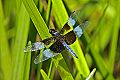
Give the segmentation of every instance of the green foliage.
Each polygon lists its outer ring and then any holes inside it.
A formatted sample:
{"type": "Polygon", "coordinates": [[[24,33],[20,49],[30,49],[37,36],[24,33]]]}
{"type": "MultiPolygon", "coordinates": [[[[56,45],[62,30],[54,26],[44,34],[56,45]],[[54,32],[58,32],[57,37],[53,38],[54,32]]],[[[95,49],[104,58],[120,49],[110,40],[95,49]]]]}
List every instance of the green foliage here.
{"type": "MultiPolygon", "coordinates": [[[[69,0],[0,0],[0,80],[33,80],[31,79],[38,80],[55,80],[59,79],[66,80],[77,80],[88,79],[97,80],[102,79],[109,80],[120,79],[119,74],[120,76],[120,58],[119,60],[120,54],[120,14],[120,10],[119,12],[120,5],[117,4],[120,3],[120,0],[109,0],[111,1],[105,0],[69,0]],[[71,45],[70,46],[78,56],[78,59],[70,55],[66,50],[57,56],[53,58],[43,62],[36,65],[33,61],[34,61],[35,55],[39,52],[32,52],[24,53],[24,47],[25,47],[28,41],[38,41],[51,37],[49,30],[50,28],[54,28],[60,30],[64,25],[67,21],[71,13],[76,10],[80,10],[80,16],[77,18],[81,20],[88,19],[88,24],[84,31],[84,33],[80,39],[78,39],[71,45]],[[93,72],[89,71],[93,69],[94,71],[93,72]],[[34,38],[36,39],[30,39],[32,38],[30,37],[34,38]]],[[[31,44],[31,42],[30,42],[27,44],[31,44]]]]}

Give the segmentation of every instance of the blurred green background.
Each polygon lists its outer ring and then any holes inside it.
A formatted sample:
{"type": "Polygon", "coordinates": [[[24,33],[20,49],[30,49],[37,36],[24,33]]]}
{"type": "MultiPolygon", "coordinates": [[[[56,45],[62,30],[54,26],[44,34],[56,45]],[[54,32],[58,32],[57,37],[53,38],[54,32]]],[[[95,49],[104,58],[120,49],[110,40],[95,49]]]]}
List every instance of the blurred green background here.
{"type": "Polygon", "coordinates": [[[85,80],[93,69],[94,69],[95,67],[96,71],[91,79],[92,80],[120,80],[120,4],[119,6],[120,0],[0,0],[0,80],[62,80],[85,80]],[[62,54],[59,55],[53,58],[38,64],[37,65],[33,63],[35,56],[40,52],[34,52],[24,53],[24,48],[28,42],[29,41],[34,42],[42,40],[52,36],[49,33],[49,28],[55,28],[59,30],[60,30],[67,21],[70,15],[73,11],[78,11],[76,10],[80,11],[80,15],[79,19],[87,19],[89,23],[86,29],[85,27],[84,33],[80,39],[79,40],[77,39],[75,43],[71,45],[71,47],[75,52],[78,56],[78,60],[70,55],[67,51],[63,51],[62,54]]]}

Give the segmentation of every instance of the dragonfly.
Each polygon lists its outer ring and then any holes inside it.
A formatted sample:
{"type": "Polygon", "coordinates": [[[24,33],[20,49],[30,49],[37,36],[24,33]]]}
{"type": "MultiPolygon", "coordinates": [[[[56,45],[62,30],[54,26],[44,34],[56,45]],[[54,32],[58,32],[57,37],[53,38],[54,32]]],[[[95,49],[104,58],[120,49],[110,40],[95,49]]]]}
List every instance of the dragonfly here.
{"type": "Polygon", "coordinates": [[[50,58],[54,58],[53,57],[58,55],[59,54],[64,50],[67,49],[67,51],[71,53],[74,57],[78,58],[78,57],[75,52],[71,49],[69,45],[73,44],[76,40],[77,36],[79,39],[83,33],[83,28],[82,30],[81,26],[85,26],[86,23],[83,24],[83,23],[79,25],[76,26],[76,20],[77,22],[76,17],[78,16],[74,15],[74,11],[69,18],[67,22],[63,27],[59,33],[58,31],[54,29],[50,29],[49,32],[52,36],[53,37],[50,37],[39,42],[32,43],[31,45],[27,45],[24,50],[24,52],[35,51],[39,50],[43,50],[42,52],[42,56],[40,59],[40,54],[34,59],[34,63],[37,64],[40,62],[42,62],[50,58]],[[65,31],[66,31],[70,30],[71,26],[75,26],[75,28],[67,33],[65,34],[64,35],[65,31]],[[46,45],[47,46],[50,45],[47,49],[46,45]],[[49,44],[53,43],[52,44],[52,45],[49,44]]]}

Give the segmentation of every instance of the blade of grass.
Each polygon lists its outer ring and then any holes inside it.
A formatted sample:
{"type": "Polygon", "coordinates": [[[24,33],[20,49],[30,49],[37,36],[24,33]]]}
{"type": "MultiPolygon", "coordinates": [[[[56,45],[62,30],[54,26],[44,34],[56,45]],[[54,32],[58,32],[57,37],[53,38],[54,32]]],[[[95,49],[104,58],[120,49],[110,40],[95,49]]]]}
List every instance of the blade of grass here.
{"type": "Polygon", "coordinates": [[[0,42],[0,79],[2,80],[6,80],[11,79],[11,70],[12,72],[11,65],[12,64],[11,59],[10,52],[8,42],[7,37],[6,33],[7,34],[5,30],[5,28],[4,24],[5,26],[4,21],[5,21],[4,16],[2,4],[2,1],[0,0],[0,39],[1,37],[0,42]]]}
{"type": "MultiPolygon", "coordinates": [[[[103,60],[103,59],[100,55],[94,44],[94,42],[92,42],[87,33],[84,33],[85,37],[87,41],[88,47],[90,48],[90,52],[92,56],[94,61],[95,61],[97,67],[100,71],[103,77],[108,77],[108,75],[109,77],[108,72],[106,68],[106,65],[103,60]]],[[[111,76],[111,80],[112,78],[114,80],[113,76],[111,76]]]]}
{"type": "Polygon", "coordinates": [[[28,34],[29,24],[30,21],[29,16],[26,10],[25,9],[24,5],[22,4],[18,14],[17,13],[16,25],[17,29],[16,32],[16,36],[14,44],[14,48],[13,46],[12,51],[13,55],[12,53],[13,58],[12,56],[13,60],[13,66],[12,64],[13,69],[12,80],[19,80],[23,79],[24,71],[24,64],[23,66],[24,62],[24,49],[27,39],[28,34]]]}
{"type": "Polygon", "coordinates": [[[42,1],[39,1],[39,10],[41,14],[43,10],[43,5],[42,1]]]}
{"type": "Polygon", "coordinates": [[[99,54],[99,52],[95,49],[94,45],[94,41],[93,43],[87,33],[84,32],[84,35],[87,41],[88,47],[90,48],[91,54],[96,63],[96,64],[103,76],[106,76],[107,75],[107,71],[104,65],[105,65],[103,60],[99,54]],[[93,49],[94,49],[94,50],[93,51],[93,49]],[[102,65],[101,66],[101,64],[102,64],[102,65]]]}
{"type": "MultiPolygon", "coordinates": [[[[33,23],[34,23],[35,27],[37,30],[42,39],[45,39],[51,36],[49,33],[49,31],[46,25],[44,20],[43,19],[36,6],[34,2],[32,1],[34,0],[23,0],[24,6],[25,4],[26,9],[28,12],[33,23]]],[[[40,72],[41,71],[39,71],[41,67],[41,63],[39,66],[38,64],[38,68],[36,80],[39,80],[40,78],[40,74],[39,76],[40,72]]]]}
{"type": "Polygon", "coordinates": [[[44,80],[50,80],[46,73],[45,73],[43,69],[40,70],[40,71],[42,75],[44,80]]]}
{"type": "Polygon", "coordinates": [[[52,4],[51,0],[48,0],[48,3],[46,15],[46,22],[47,26],[49,26],[50,16],[51,12],[52,4]]]}
{"type": "Polygon", "coordinates": [[[15,28],[13,28],[7,31],[7,38],[10,39],[14,37],[15,37],[15,28]]]}
{"type": "MultiPolygon", "coordinates": [[[[118,36],[119,32],[119,28],[120,24],[119,25],[120,21],[119,18],[120,20],[119,12],[119,10],[118,6],[114,6],[116,7],[116,16],[114,18],[115,23],[114,24],[113,28],[112,37],[110,49],[109,56],[109,61],[110,67],[109,71],[112,75],[113,73],[114,66],[116,53],[117,46],[118,36]]],[[[116,3],[117,3],[117,2],[116,1],[116,3]]]]}
{"type": "Polygon", "coordinates": [[[108,23],[109,23],[110,20],[107,22],[106,20],[106,15],[108,15],[107,10],[109,7],[109,3],[104,4],[100,4],[100,2],[98,7],[95,7],[99,9],[102,5],[102,9],[99,10],[101,14],[99,19],[98,22],[95,23],[97,23],[94,29],[95,31],[93,35],[92,35],[95,41],[95,44],[97,44],[99,48],[100,45],[100,49],[98,50],[102,49],[106,48],[105,47],[109,41],[110,36],[111,32],[111,28],[113,28],[109,26],[111,25],[107,24],[108,23]],[[107,30],[105,31],[102,30],[106,30],[105,29],[107,28],[107,30]],[[106,24],[104,24],[105,22],[106,22],[106,24]],[[103,33],[103,31],[104,32],[104,36],[103,33]],[[95,39],[96,36],[96,41],[95,39]]]}
{"type": "MultiPolygon", "coordinates": [[[[30,52],[26,54],[25,55],[25,63],[24,68],[25,66],[24,72],[24,76],[23,80],[31,80],[29,78],[30,72],[30,68],[31,56],[31,52],[30,52]]],[[[30,45],[32,43],[30,42],[27,44],[30,45]]]]}
{"type": "MultiPolygon", "coordinates": [[[[65,61],[64,60],[63,58],[61,61],[61,57],[63,56],[60,55],[55,57],[57,58],[56,59],[54,58],[51,60],[53,61],[57,71],[58,71],[58,72],[60,76],[63,80],[66,79],[67,80],[68,78],[72,78],[70,79],[73,80],[73,77],[69,70],[65,61]],[[66,75],[65,76],[65,74],[66,74],[66,75]]],[[[55,71],[54,70],[54,72],[55,72],[55,71]]]]}
{"type": "MultiPolygon", "coordinates": [[[[52,5],[53,3],[52,7],[53,5],[53,13],[57,24],[59,29],[61,29],[64,24],[65,24],[65,19],[67,22],[68,17],[67,13],[63,4],[62,1],[56,0],[52,0],[52,5]],[[64,15],[64,20],[63,18],[64,15]],[[62,10],[59,10],[60,9],[62,10]]],[[[70,61],[65,58],[66,57],[65,52],[66,54],[66,50],[64,53],[63,51],[64,55],[63,56],[66,60],[65,59],[67,65],[65,65],[64,63],[64,67],[62,62],[62,64],[58,64],[61,66],[67,69],[65,70],[69,72],[70,70],[71,74],[72,72],[71,68],[72,70],[71,66],[66,66],[69,65],[70,65],[70,63],[66,61],[70,61]],[[69,70],[68,69],[69,67],[69,70]],[[64,56],[65,56],[65,57],[64,57],[64,56]]],[[[60,71],[58,67],[58,72],[60,72],[60,71]]],[[[55,65],[56,67],[59,65],[55,65]]],[[[54,62],[57,63],[57,62],[58,61],[54,62]]],[[[60,74],[62,73],[58,73],[60,74]]],[[[61,77],[62,79],[62,76],[61,77]]]]}
{"type": "Polygon", "coordinates": [[[89,74],[90,72],[89,68],[86,61],[82,50],[80,46],[79,44],[78,46],[79,42],[77,39],[76,41],[72,46],[72,47],[75,52],[75,53],[79,53],[77,54],[79,59],[74,58],[76,66],[78,70],[82,75],[82,76],[86,78],[89,74]]]}
{"type": "MultiPolygon", "coordinates": [[[[99,41],[99,40],[96,40],[96,35],[97,37],[99,39],[99,36],[97,36],[99,33],[98,33],[102,26],[101,27],[101,23],[102,25],[105,18],[104,16],[106,12],[107,7],[108,9],[108,4],[103,6],[106,6],[104,7],[100,20],[99,20],[97,25],[96,28],[95,32],[92,37],[92,38],[89,37],[87,33],[85,33],[85,37],[86,39],[85,40],[87,41],[87,45],[89,46],[91,53],[92,56],[94,61],[96,62],[96,64],[102,75],[102,76],[107,77],[108,71],[106,66],[107,66],[104,61],[102,57],[100,55],[98,45],[100,44],[99,41]],[[98,42],[98,44],[94,43],[97,42],[98,42]]],[[[102,3],[102,5],[100,3],[99,6],[102,6],[104,5],[102,3]]],[[[97,7],[96,8],[97,10],[97,7]]]]}
{"type": "Polygon", "coordinates": [[[15,0],[15,4],[17,4],[13,7],[15,7],[17,11],[15,12],[19,12],[19,11],[21,7],[22,0],[15,0]]]}
{"type": "Polygon", "coordinates": [[[34,0],[23,0],[24,6],[25,4],[26,9],[28,12],[37,30],[42,39],[46,39],[44,38],[51,36],[49,33],[49,31],[43,19],[36,6],[34,2],[32,1],[34,0]]]}
{"type": "MultiPolygon", "coordinates": [[[[41,80],[41,75],[39,74],[41,74],[40,70],[42,67],[42,63],[39,63],[37,66],[37,74],[35,80],[41,80]]],[[[33,62],[33,64],[34,64],[34,63],[33,62]]]]}
{"type": "Polygon", "coordinates": [[[53,11],[55,18],[56,21],[58,25],[59,29],[61,29],[68,19],[68,15],[62,1],[56,0],[52,0],[52,5],[53,3],[52,7],[53,5],[53,11]],[[64,19],[63,20],[63,18],[64,18],[64,19]]]}
{"type": "Polygon", "coordinates": [[[15,2],[17,1],[14,0],[4,0],[4,11],[5,17],[11,16],[10,15],[13,11],[14,7],[15,9],[14,5],[15,7],[15,2]]]}
{"type": "Polygon", "coordinates": [[[87,78],[86,79],[86,80],[90,80],[93,76],[95,74],[96,68],[94,68],[87,78]]]}
{"type": "Polygon", "coordinates": [[[48,73],[48,77],[50,77],[51,72],[53,63],[53,61],[51,61],[48,73]]]}
{"type": "MultiPolygon", "coordinates": [[[[54,12],[56,21],[59,27],[60,30],[64,24],[65,24],[68,19],[68,16],[64,6],[62,2],[63,1],[56,0],[52,0],[54,12]]],[[[73,52],[77,53],[79,60],[74,59],[76,64],[76,66],[78,69],[83,75],[83,76],[87,77],[89,74],[89,69],[86,62],[80,47],[78,43],[78,40],[75,41],[77,42],[73,43],[75,44],[70,47],[75,51],[73,52]]],[[[69,62],[66,62],[67,65],[69,62]]],[[[69,68],[70,70],[70,66],[68,66],[69,68]]]]}
{"type": "Polygon", "coordinates": [[[67,72],[64,68],[58,65],[57,70],[58,70],[60,77],[61,75],[62,80],[74,80],[71,74],[72,73],[67,72]]]}

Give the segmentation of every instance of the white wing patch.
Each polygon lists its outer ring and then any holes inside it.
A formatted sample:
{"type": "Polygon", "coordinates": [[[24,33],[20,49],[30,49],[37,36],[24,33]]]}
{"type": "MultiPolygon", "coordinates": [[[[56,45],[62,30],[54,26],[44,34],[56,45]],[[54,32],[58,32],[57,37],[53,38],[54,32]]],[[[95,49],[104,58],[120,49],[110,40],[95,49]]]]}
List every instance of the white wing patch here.
{"type": "Polygon", "coordinates": [[[72,26],[76,25],[75,24],[75,20],[70,16],[70,18],[68,20],[68,24],[70,24],[72,26]]]}
{"type": "Polygon", "coordinates": [[[83,33],[82,29],[78,24],[78,26],[74,28],[74,31],[79,38],[80,38],[83,33]]]}
{"type": "Polygon", "coordinates": [[[42,53],[43,54],[40,54],[35,58],[34,63],[37,64],[40,62],[42,62],[50,58],[52,58],[60,53],[55,53],[49,49],[45,49],[42,53]]]}

